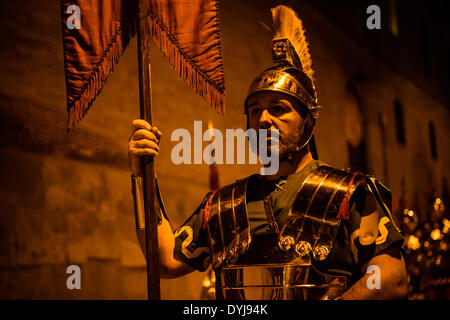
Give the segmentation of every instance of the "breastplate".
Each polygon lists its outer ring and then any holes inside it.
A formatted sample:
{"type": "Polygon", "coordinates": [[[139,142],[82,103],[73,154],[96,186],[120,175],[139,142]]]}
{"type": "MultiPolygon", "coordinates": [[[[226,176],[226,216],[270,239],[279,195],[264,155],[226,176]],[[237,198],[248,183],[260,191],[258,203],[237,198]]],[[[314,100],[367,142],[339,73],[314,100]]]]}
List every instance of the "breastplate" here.
{"type": "Polygon", "coordinates": [[[352,174],[342,170],[338,170],[325,166],[321,166],[308,175],[299,189],[289,213],[288,222],[284,225],[279,233],[269,233],[254,235],[250,233],[247,207],[245,198],[247,183],[247,179],[241,180],[216,192],[210,202],[207,226],[212,256],[212,265],[216,273],[216,294],[218,298],[237,299],[317,299],[341,295],[347,286],[347,279],[342,276],[333,276],[321,272],[314,267],[314,260],[321,261],[326,259],[330,252],[339,227],[340,221],[337,217],[339,206],[347,193],[351,194],[364,176],[352,174]],[[349,189],[349,182],[354,180],[349,189]]]}

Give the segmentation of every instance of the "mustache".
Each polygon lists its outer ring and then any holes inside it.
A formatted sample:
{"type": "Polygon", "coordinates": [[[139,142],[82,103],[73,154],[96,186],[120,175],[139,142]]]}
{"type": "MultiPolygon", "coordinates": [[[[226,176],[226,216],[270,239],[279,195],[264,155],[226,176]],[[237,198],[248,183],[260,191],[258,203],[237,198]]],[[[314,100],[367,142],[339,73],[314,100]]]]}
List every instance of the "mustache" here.
{"type": "Polygon", "coordinates": [[[276,138],[281,139],[280,135],[279,134],[279,130],[275,129],[260,129],[256,131],[257,137],[259,140],[261,133],[261,131],[259,130],[266,130],[267,134],[266,133],[266,138],[276,138]]]}

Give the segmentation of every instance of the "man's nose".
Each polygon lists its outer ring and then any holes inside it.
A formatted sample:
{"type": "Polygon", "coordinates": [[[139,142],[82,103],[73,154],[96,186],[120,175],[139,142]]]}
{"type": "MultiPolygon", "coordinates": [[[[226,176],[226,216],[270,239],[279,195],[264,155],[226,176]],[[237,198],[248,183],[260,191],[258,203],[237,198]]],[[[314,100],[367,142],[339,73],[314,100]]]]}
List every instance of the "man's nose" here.
{"type": "Polygon", "coordinates": [[[263,109],[265,110],[262,110],[261,115],[259,119],[260,128],[270,128],[272,121],[271,116],[267,109],[263,109]]]}

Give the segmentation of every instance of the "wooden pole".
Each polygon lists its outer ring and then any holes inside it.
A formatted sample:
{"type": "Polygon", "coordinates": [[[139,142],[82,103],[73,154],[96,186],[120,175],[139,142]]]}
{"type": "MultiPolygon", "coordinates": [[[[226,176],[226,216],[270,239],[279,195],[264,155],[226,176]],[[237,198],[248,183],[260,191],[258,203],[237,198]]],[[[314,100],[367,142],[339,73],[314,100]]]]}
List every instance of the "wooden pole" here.
{"type": "MultiPolygon", "coordinates": [[[[142,161],[144,172],[144,193],[145,215],[146,241],[147,278],[148,292],[148,300],[160,300],[160,287],[159,264],[157,227],[157,219],[155,203],[155,174],[153,158],[144,157],[142,161]]],[[[137,35],[139,78],[140,108],[140,117],[152,125],[151,96],[151,77],[149,47],[150,40],[148,34],[149,30],[147,14],[148,10],[148,0],[139,0],[139,14],[137,24],[137,35]]]]}

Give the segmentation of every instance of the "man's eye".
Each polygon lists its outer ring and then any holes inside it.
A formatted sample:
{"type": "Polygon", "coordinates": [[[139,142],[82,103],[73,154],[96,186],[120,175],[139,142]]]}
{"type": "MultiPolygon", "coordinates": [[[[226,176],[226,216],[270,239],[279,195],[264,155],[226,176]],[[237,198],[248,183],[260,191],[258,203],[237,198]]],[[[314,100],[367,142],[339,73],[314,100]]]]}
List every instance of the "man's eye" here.
{"type": "Polygon", "coordinates": [[[284,108],[283,107],[279,105],[274,105],[276,106],[271,107],[271,111],[273,111],[270,113],[279,114],[284,112],[284,108]]]}
{"type": "Polygon", "coordinates": [[[258,115],[260,113],[260,109],[258,108],[254,108],[250,110],[250,114],[254,116],[258,115]]]}

